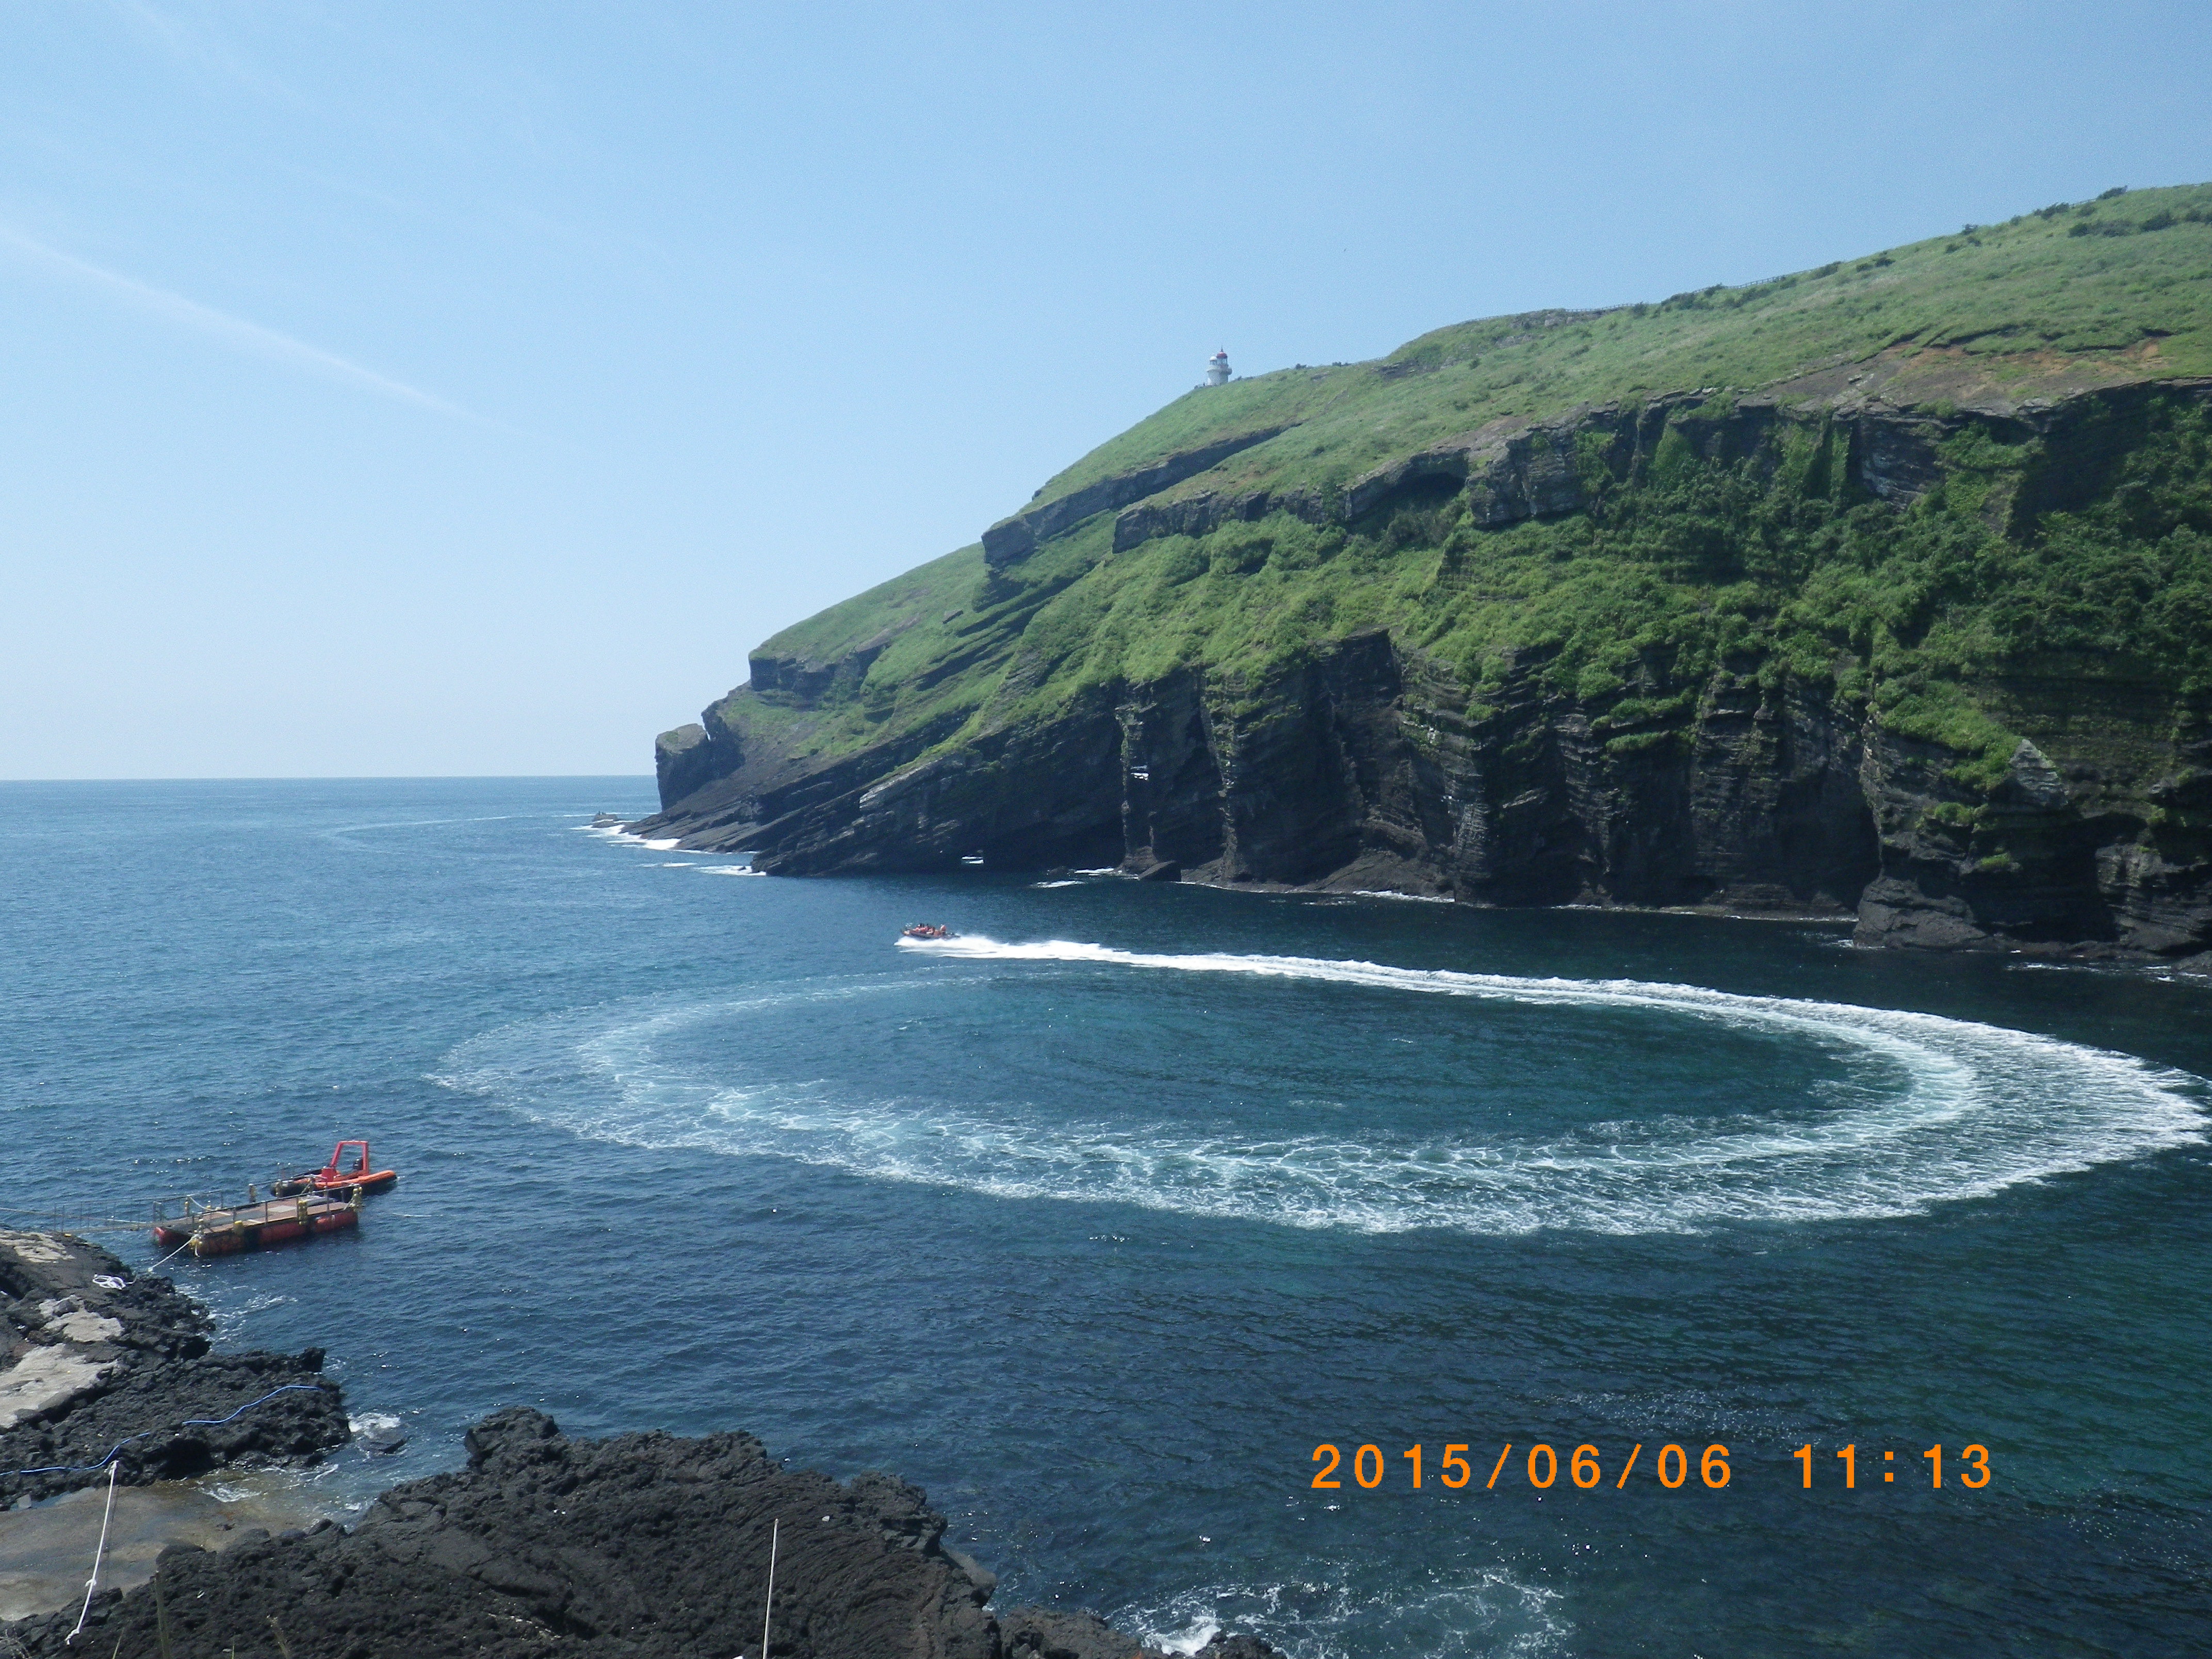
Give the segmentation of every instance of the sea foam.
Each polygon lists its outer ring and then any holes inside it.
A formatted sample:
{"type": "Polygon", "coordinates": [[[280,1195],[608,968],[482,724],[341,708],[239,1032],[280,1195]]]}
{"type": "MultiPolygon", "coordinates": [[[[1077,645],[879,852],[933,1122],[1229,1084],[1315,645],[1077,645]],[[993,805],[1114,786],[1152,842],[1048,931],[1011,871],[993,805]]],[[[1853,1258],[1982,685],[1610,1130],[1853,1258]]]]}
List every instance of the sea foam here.
{"type": "Polygon", "coordinates": [[[1522,1579],[1501,1567],[1460,1564],[1432,1567],[1415,1587],[1376,1584],[1373,1562],[1315,1559],[1303,1564],[1304,1576],[1258,1583],[1228,1582],[1196,1586],[1162,1603],[1116,1608],[1112,1620],[1167,1654],[1196,1654],[1222,1629],[1255,1632],[1300,1659],[1337,1659],[1372,1651],[1416,1651],[1441,1659],[1512,1654],[1534,1658],[1572,1651],[1573,1626],[1564,1616],[1560,1593],[1522,1579]]]}
{"type": "Polygon", "coordinates": [[[2130,1056],[2016,1030],[1923,1013],[1634,981],[1522,977],[1316,958],[1220,953],[1150,954],[1068,940],[1014,944],[969,936],[902,946],[934,959],[1000,972],[1028,963],[1078,965],[1110,975],[1219,975],[1564,1008],[1614,1008],[1797,1039],[1856,1062],[1869,1080],[1814,1111],[1802,1098],[1725,1125],[1686,1114],[1539,1131],[1486,1122],[1421,1134],[1396,1134],[1374,1115],[1351,1121],[1285,1113],[1282,1133],[1197,1128],[1100,1106],[1076,1121],[1020,1102],[947,1103],[901,1076],[866,1088],[749,1074],[744,1057],[687,1066],[663,1057],[669,1039],[696,1025],[788,1012],[800,1001],[943,993],[943,981],[897,978],[778,990],[748,999],[603,1012],[490,1035],[454,1053],[444,1079],[579,1133],[641,1146],[698,1147],[731,1155],[781,1157],[883,1179],[952,1186],[1009,1199],[1126,1203],[1171,1212],[1385,1233],[1432,1227],[1496,1235],[1555,1227],[1613,1233],[1687,1231],[1738,1223],[1802,1223],[1896,1216],[2203,1139],[2203,1082],[2130,1056]]]}

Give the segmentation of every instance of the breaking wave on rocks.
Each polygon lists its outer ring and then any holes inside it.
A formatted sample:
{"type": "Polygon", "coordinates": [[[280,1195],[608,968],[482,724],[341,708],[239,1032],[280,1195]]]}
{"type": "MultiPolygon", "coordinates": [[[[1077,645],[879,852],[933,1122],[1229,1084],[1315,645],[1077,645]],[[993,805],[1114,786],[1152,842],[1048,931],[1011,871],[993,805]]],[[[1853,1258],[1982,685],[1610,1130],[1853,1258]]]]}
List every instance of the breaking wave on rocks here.
{"type": "Polygon", "coordinates": [[[1288,956],[1141,953],[1065,940],[1019,944],[963,937],[904,947],[929,960],[922,975],[797,987],[728,1000],[603,1009],[491,1032],[453,1052],[440,1080],[590,1138],[836,1166],[872,1178],[943,1185],[1012,1199],[1127,1203],[1172,1212],[1385,1233],[1434,1227],[1489,1235],[1557,1228],[1618,1233],[1694,1231],[1721,1224],[1889,1217],[2203,1139],[2203,1083],[2130,1056],[2012,1030],[1922,1013],[1632,981],[1521,977],[1288,956]],[[1179,1121],[1139,1104],[1107,1105],[1097,1075],[1072,1077],[1066,1100],[1025,1097],[1019,1076],[994,1096],[931,1086],[930,1066],[885,1061],[828,1079],[793,1036],[763,1036],[761,1024],[794,1021],[798,1030],[928,1027],[903,998],[942,998],[1021,972],[1024,963],[1079,969],[1060,1000],[1080,1016],[1083,969],[1117,976],[1211,975],[1510,1005],[1524,1010],[1613,1010],[1641,1020],[1694,1023],[1818,1053],[1850,1079],[1839,1089],[1778,1088],[1771,1109],[1719,1116],[1698,1110],[1692,1079],[1669,1099],[1588,1122],[1485,1111],[1479,1078],[1451,1121],[1395,1127],[1387,1097],[1359,1103],[1386,1109],[1317,1111],[1287,1099],[1260,1125],[1179,1121]],[[698,1040],[720,1026],[735,1032],[716,1046],[698,1040]],[[944,975],[956,963],[981,975],[944,975]]]}

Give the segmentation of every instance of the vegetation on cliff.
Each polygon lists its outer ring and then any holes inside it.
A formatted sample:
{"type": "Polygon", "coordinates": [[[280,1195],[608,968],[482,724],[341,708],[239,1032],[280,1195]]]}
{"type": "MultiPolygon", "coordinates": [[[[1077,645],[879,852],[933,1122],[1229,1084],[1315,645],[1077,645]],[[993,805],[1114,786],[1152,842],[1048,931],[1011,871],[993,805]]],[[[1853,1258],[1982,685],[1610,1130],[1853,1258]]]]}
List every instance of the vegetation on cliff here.
{"type": "MultiPolygon", "coordinates": [[[[1445,505],[1401,505],[1352,526],[1311,526],[1284,515],[1112,555],[1110,514],[1095,516],[1017,569],[988,575],[975,548],[939,559],[774,636],[757,655],[830,663],[889,632],[889,647],[804,726],[809,750],[864,744],[888,726],[982,707],[1003,687],[1030,713],[1079,684],[1195,661],[1259,674],[1318,640],[1382,623],[1407,626],[1479,684],[1502,649],[1561,644],[1557,674],[1590,697],[1624,690],[1652,651],[1681,653],[1681,674],[1755,641],[1806,672],[1929,681],[2044,653],[2088,656],[2205,687],[2212,645],[2184,619],[2211,614],[2207,535],[2212,495],[2203,414],[2166,410],[2158,415],[2155,451],[2130,455],[2113,498],[2008,538],[1984,510],[2034,459],[1972,430],[1947,444],[1945,482],[1900,516],[1844,476],[1835,441],[1811,434],[1773,479],[1698,459],[1686,434],[1664,443],[1644,477],[1601,480],[1585,513],[1485,535],[1445,505]]],[[[1583,404],[1705,386],[1752,389],[1901,351],[1890,400],[1924,387],[1939,417],[1978,391],[2021,393],[2212,372],[2212,187],[2131,192],[1738,289],[1711,289],[1613,311],[1491,319],[1436,331],[1376,364],[1288,370],[1190,392],[1048,483],[1040,503],[1245,426],[1292,428],[1213,470],[1214,489],[1338,488],[1393,454],[1504,418],[1537,421],[1583,404]]]]}
{"type": "MultiPolygon", "coordinates": [[[[1379,362],[1290,369],[1190,392],[1062,472],[978,546],[954,552],[784,631],[754,653],[752,681],[662,743],[665,805],[742,772],[758,781],[871,753],[910,767],[1187,672],[1204,675],[1210,704],[1231,723],[1339,642],[1377,631],[1457,681],[1475,728],[1534,684],[1621,761],[1690,746],[1717,675],[1822,702],[1841,722],[1941,748],[1954,799],[1923,807],[1972,823],[2028,737],[2043,738],[2054,684],[2112,684],[2157,714],[2144,742],[2201,735],[2212,690],[2212,185],[2121,193],[1764,282],[1593,313],[1547,313],[1458,325],[1419,338],[1379,362]]],[[[2137,817],[2179,823],[2192,809],[2143,801],[2137,817]]],[[[1992,841],[1973,854],[1996,872],[2010,854],[1992,841]]],[[[2152,788],[2155,765],[2120,790],[2152,788]]]]}

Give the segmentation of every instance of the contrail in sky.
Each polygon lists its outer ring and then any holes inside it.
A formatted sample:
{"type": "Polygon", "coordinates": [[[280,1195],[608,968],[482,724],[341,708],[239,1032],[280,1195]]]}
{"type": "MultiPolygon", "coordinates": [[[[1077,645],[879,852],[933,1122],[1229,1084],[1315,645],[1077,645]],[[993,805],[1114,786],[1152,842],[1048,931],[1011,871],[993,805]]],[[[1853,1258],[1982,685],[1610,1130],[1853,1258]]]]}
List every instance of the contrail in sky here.
{"type": "Polygon", "coordinates": [[[277,362],[307,369],[410,404],[450,416],[469,418],[467,412],[451,403],[301,341],[75,258],[1,223],[0,241],[55,270],[81,279],[135,307],[277,362]]]}

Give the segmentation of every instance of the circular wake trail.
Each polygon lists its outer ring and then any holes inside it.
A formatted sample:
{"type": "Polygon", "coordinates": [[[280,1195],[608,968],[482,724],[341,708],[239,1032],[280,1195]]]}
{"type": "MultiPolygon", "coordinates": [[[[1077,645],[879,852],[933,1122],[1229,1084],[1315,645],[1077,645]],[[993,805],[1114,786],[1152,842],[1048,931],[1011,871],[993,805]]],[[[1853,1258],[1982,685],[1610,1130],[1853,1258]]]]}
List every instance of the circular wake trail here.
{"type": "Polygon", "coordinates": [[[902,946],[927,957],[977,964],[1084,964],[1115,973],[1234,975],[1712,1023],[1834,1053],[1867,1080],[1825,1102],[1800,1091],[1768,1115],[1717,1121],[1684,1109],[1629,1121],[1516,1131],[1471,1109],[1465,1126],[1414,1135],[1393,1131],[1388,1101],[1374,1102],[1350,1133],[1337,1117],[1316,1133],[1286,1109],[1282,1135],[1213,1131],[1126,1114],[1068,1118],[1022,1101],[952,1106],[889,1075],[880,1089],[777,1079],[767,1054],[703,1068],[663,1059],[665,1039],[696,1025],[787,1015],[805,1001],[958,993],[958,982],[894,981],[553,1022],[492,1033],[456,1051],[445,1079],[580,1133],[633,1144],[788,1158],[887,1179],[945,1185],[1009,1198],[1129,1203],[1170,1212],[1381,1232],[1434,1227],[1491,1235],[1559,1228],[1617,1233],[1695,1231],[1728,1223],[1814,1221],[1893,1216],[2203,1139],[2200,1080],[2132,1057],[2003,1028],[1913,1012],[1634,981],[1521,977],[1297,957],[1146,953],[1069,940],[1012,944],[972,936],[902,946]]]}

